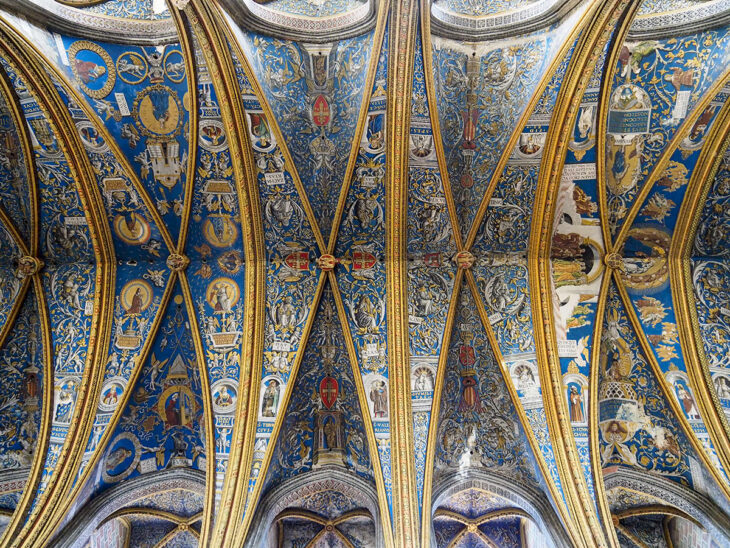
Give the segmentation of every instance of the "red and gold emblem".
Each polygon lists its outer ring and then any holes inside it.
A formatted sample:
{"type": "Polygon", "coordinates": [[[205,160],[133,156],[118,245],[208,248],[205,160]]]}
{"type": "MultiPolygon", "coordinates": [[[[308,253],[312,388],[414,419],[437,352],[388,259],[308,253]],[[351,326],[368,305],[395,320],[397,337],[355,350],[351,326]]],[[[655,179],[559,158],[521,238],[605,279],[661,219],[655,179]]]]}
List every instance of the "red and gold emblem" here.
{"type": "Polygon", "coordinates": [[[353,251],[353,270],[366,270],[373,267],[376,261],[375,256],[367,252],[363,251],[353,251]]]}
{"type": "Polygon", "coordinates": [[[294,270],[298,270],[303,271],[309,270],[309,256],[307,252],[303,251],[297,251],[291,253],[285,258],[285,262],[288,267],[294,270]]]}
{"type": "Polygon", "coordinates": [[[328,409],[332,407],[337,399],[339,389],[337,380],[330,376],[325,376],[320,383],[319,392],[320,397],[324,406],[328,409]]]}
{"type": "Polygon", "coordinates": [[[475,354],[474,349],[471,345],[463,344],[459,350],[459,360],[462,366],[463,367],[468,368],[472,367],[475,363],[475,354]]]}
{"type": "Polygon", "coordinates": [[[429,267],[441,267],[441,253],[427,253],[424,257],[424,264],[429,267]]]}
{"type": "Polygon", "coordinates": [[[312,109],[312,118],[316,126],[325,126],[329,124],[331,117],[331,113],[329,103],[324,95],[318,95],[313,104],[312,109]]]}

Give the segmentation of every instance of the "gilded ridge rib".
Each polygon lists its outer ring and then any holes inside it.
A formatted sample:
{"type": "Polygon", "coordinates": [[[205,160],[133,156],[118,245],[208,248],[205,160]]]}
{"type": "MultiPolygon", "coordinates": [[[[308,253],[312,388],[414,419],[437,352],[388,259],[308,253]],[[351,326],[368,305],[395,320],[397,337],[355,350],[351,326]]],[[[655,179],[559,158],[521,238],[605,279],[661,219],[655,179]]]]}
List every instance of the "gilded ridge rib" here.
{"type": "Polygon", "coordinates": [[[388,361],[390,397],[390,418],[393,522],[396,545],[418,547],[419,543],[415,463],[411,398],[409,338],[407,300],[407,233],[409,164],[408,143],[410,128],[410,101],[412,85],[417,14],[417,0],[403,0],[391,4],[389,47],[386,129],[386,245],[386,294],[388,321],[387,328],[388,361]]]}
{"type": "MultiPolygon", "coordinates": [[[[89,435],[103,376],[104,351],[110,336],[110,326],[113,309],[113,293],[115,273],[115,261],[110,231],[91,167],[75,127],[44,69],[45,63],[36,51],[2,18],[0,22],[0,50],[6,59],[23,78],[53,128],[74,177],[87,219],[97,265],[96,278],[97,291],[92,318],[91,334],[86,364],[69,432],[58,460],[59,465],[34,510],[24,524],[20,519],[29,509],[34,498],[26,497],[2,536],[14,546],[43,546],[60,522],[52,502],[66,495],[78,466],[89,435]]],[[[38,481],[37,477],[29,478],[28,485],[32,485],[38,481]]],[[[36,458],[45,459],[45,455],[36,454],[36,458]]],[[[34,467],[38,474],[43,470],[34,467]]]]}
{"type": "Polygon", "coordinates": [[[538,182],[528,255],[530,288],[533,301],[532,309],[536,348],[548,424],[555,455],[571,516],[577,522],[582,546],[605,546],[607,541],[592,504],[567,412],[567,403],[563,395],[563,382],[561,366],[558,357],[553,314],[550,251],[552,240],[554,209],[569,140],[568,135],[573,130],[582,98],[598,58],[625,9],[638,9],[639,2],[630,3],[625,0],[607,2],[595,2],[590,11],[590,21],[584,29],[568,68],[560,90],[546,140],[538,182]]]}
{"type": "Polygon", "coordinates": [[[243,329],[251,337],[243,337],[242,344],[236,426],[233,431],[229,459],[215,525],[201,541],[204,546],[223,546],[234,541],[234,536],[243,518],[248,490],[247,485],[253,453],[257,411],[260,375],[259,361],[262,354],[265,306],[264,293],[266,270],[262,219],[253,161],[239,89],[225,39],[210,12],[211,6],[197,0],[193,0],[184,7],[184,16],[198,41],[209,68],[221,109],[222,118],[229,138],[231,158],[236,178],[236,187],[240,206],[245,258],[247,266],[245,273],[245,301],[243,329]]]}

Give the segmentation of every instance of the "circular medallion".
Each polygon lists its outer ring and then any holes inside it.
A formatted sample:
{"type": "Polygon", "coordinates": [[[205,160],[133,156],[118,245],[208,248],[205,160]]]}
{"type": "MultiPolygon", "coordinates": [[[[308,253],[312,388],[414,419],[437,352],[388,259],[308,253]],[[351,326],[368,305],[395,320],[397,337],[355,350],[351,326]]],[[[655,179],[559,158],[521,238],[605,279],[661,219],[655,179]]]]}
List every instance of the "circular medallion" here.
{"type": "Polygon", "coordinates": [[[126,243],[133,245],[140,245],[146,243],[149,239],[151,234],[151,230],[150,226],[144,218],[136,213],[133,212],[126,215],[117,215],[114,219],[113,224],[114,230],[118,237],[126,243]]]}
{"type": "Polygon", "coordinates": [[[195,399],[189,387],[182,385],[172,385],[162,392],[157,404],[157,411],[165,425],[165,429],[177,426],[188,426],[192,424],[195,411],[195,399]]]}
{"type": "Polygon", "coordinates": [[[206,240],[215,247],[229,247],[234,243],[238,235],[238,231],[235,223],[228,218],[229,217],[210,217],[206,219],[203,225],[203,233],[206,240]]]}
{"type": "Polygon", "coordinates": [[[166,76],[174,83],[181,83],[184,81],[186,73],[184,60],[181,51],[172,49],[165,55],[163,63],[166,76]]]}
{"type": "Polygon", "coordinates": [[[114,483],[126,479],[138,465],[141,454],[141,449],[139,441],[133,433],[125,432],[115,438],[111,444],[109,451],[105,457],[102,467],[102,477],[105,482],[110,483],[114,483]]]}
{"type": "Polygon", "coordinates": [[[126,383],[124,379],[120,377],[115,377],[105,383],[102,389],[99,401],[99,411],[110,412],[115,410],[122,399],[126,383]]]}
{"type": "Polygon", "coordinates": [[[148,71],[148,65],[146,59],[138,53],[129,51],[124,53],[117,58],[116,69],[120,79],[126,83],[132,85],[140,84],[147,77],[148,71]]]}
{"type": "Polygon", "coordinates": [[[138,127],[144,136],[155,138],[172,138],[177,136],[183,124],[182,104],[176,92],[167,86],[158,84],[146,88],[137,94],[134,103],[134,116],[138,127]]]}
{"type": "Polygon", "coordinates": [[[216,119],[204,119],[200,121],[199,132],[199,145],[206,150],[213,152],[220,152],[228,148],[227,140],[225,130],[221,121],[216,119]]]}
{"type": "Polygon", "coordinates": [[[144,280],[136,279],[127,283],[122,289],[120,295],[121,304],[127,314],[132,315],[137,315],[147,309],[152,300],[153,294],[151,286],[144,280]]]}
{"type": "Polygon", "coordinates": [[[238,286],[232,279],[221,277],[212,281],[208,286],[206,290],[206,299],[208,303],[215,312],[219,314],[231,312],[232,308],[238,302],[240,295],[240,290],[238,286]]]}
{"type": "Polygon", "coordinates": [[[92,122],[88,120],[81,120],[76,123],[77,130],[85,148],[90,152],[99,153],[103,153],[108,151],[109,147],[92,122]]]}
{"type": "Polygon", "coordinates": [[[213,384],[211,389],[213,404],[213,408],[216,413],[232,413],[235,411],[237,395],[237,385],[234,380],[222,379],[213,384]]]}
{"type": "Polygon", "coordinates": [[[218,265],[226,274],[234,274],[238,273],[243,265],[243,260],[239,251],[235,250],[231,250],[222,254],[217,260],[218,265]]]}
{"type": "Polygon", "coordinates": [[[73,74],[82,91],[90,97],[100,99],[108,95],[114,87],[116,76],[116,71],[110,55],[100,46],[89,41],[81,40],[73,43],[68,50],[68,56],[73,74]]]}

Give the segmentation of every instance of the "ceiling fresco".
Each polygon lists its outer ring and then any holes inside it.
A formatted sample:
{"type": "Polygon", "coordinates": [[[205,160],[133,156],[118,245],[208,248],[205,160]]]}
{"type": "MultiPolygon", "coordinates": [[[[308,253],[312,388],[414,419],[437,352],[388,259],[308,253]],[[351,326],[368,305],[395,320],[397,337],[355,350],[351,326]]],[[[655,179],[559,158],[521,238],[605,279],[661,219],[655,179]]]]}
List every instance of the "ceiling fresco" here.
{"type": "Polygon", "coordinates": [[[348,547],[691,546],[690,538],[720,546],[730,543],[730,154],[730,9],[722,1],[378,0],[0,0],[0,419],[0,546],[339,546],[348,547]]]}

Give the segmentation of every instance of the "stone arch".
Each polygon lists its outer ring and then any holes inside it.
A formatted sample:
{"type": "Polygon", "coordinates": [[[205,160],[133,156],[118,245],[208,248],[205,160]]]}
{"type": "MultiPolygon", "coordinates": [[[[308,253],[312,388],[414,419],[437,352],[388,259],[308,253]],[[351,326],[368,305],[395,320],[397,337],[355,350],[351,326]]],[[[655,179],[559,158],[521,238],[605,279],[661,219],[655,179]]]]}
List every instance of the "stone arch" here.
{"type": "MultiPolygon", "coordinates": [[[[725,543],[730,543],[730,517],[710,499],[696,490],[687,487],[656,475],[629,469],[621,468],[604,476],[605,491],[622,488],[644,494],[660,501],[667,506],[675,508],[688,517],[683,520],[689,524],[693,521],[700,525],[708,533],[716,539],[725,543]]],[[[696,486],[701,492],[702,486],[696,486]]]]}
{"type": "MultiPolygon", "coordinates": [[[[536,488],[525,485],[518,484],[493,471],[476,469],[469,470],[467,478],[457,473],[450,474],[442,478],[435,486],[432,497],[431,512],[432,517],[443,503],[452,496],[470,489],[475,489],[493,494],[507,501],[514,509],[525,513],[547,541],[549,546],[563,547],[571,545],[570,540],[555,511],[546,496],[536,488]]],[[[431,532],[432,544],[435,535],[431,532]]]]}
{"type": "Polygon", "coordinates": [[[250,534],[244,546],[248,548],[267,546],[273,546],[272,541],[275,537],[274,527],[277,521],[288,510],[294,510],[300,507],[302,499],[317,492],[330,491],[341,493],[347,497],[358,507],[367,511],[374,522],[376,543],[377,548],[383,548],[383,535],[377,494],[373,486],[357,476],[335,467],[324,467],[289,479],[270,491],[263,497],[256,512],[250,534]]]}
{"type": "Polygon", "coordinates": [[[114,514],[152,495],[171,490],[184,490],[201,496],[205,496],[205,473],[196,470],[184,468],[179,468],[150,473],[127,480],[107,490],[85,503],[75,515],[71,513],[73,517],[58,534],[53,543],[57,548],[69,548],[73,546],[83,546],[96,530],[103,525],[114,514]]]}

